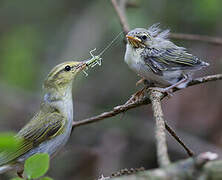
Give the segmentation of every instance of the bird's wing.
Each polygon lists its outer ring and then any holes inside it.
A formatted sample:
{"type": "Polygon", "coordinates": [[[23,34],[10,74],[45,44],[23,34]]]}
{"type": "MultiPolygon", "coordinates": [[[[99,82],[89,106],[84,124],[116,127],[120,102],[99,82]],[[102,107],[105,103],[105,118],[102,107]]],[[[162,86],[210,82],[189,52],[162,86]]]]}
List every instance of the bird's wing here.
{"type": "Polygon", "coordinates": [[[196,57],[191,54],[187,53],[184,49],[178,49],[174,48],[164,49],[160,50],[155,48],[145,48],[141,55],[144,61],[150,68],[155,74],[162,75],[163,72],[166,71],[186,70],[198,69],[204,66],[208,63],[206,63],[200,60],[196,57]]]}
{"type": "Polygon", "coordinates": [[[63,132],[63,125],[66,121],[64,116],[57,112],[45,114],[40,112],[22,129],[19,132],[16,136],[17,138],[21,140],[21,142],[19,145],[19,147],[14,150],[7,152],[6,151],[0,152],[0,166],[3,165],[13,162],[19,157],[21,156],[44,141],[56,136],[63,132]]]}

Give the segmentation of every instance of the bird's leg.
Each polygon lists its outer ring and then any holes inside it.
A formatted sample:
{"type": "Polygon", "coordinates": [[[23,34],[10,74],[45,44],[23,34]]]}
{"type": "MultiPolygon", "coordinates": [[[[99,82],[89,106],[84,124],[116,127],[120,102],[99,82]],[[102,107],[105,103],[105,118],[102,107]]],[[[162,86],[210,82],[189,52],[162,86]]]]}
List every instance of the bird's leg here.
{"type": "Polygon", "coordinates": [[[142,98],[143,96],[144,98],[145,93],[148,88],[153,86],[153,83],[149,81],[144,78],[140,79],[136,84],[137,85],[141,83],[144,83],[145,87],[144,87],[140,90],[133,94],[131,97],[125,104],[128,104],[136,101],[142,98]]]}
{"type": "Polygon", "coordinates": [[[146,79],[145,78],[141,78],[138,82],[137,80],[136,86],[138,86],[142,83],[144,83],[146,79]]]}
{"type": "Polygon", "coordinates": [[[129,104],[138,100],[143,97],[147,88],[148,87],[143,87],[143,88],[132,95],[131,98],[124,104],[129,104]]]}
{"type": "Polygon", "coordinates": [[[155,90],[163,93],[167,93],[167,95],[172,96],[172,89],[187,81],[189,81],[189,80],[188,76],[185,76],[184,74],[184,76],[181,80],[174,84],[168,87],[164,88],[154,87],[150,87],[149,90],[155,90]]]}
{"type": "Polygon", "coordinates": [[[21,170],[17,171],[17,173],[18,177],[23,178],[24,178],[23,175],[24,170],[21,170]]]}

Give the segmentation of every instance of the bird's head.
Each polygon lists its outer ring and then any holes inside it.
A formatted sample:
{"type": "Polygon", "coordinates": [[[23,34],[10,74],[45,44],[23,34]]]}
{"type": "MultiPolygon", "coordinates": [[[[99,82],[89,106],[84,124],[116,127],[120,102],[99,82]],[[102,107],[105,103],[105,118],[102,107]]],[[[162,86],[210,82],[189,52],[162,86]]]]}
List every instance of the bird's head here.
{"type": "Polygon", "coordinates": [[[49,89],[60,90],[58,91],[64,90],[71,85],[72,81],[77,75],[80,72],[85,69],[86,66],[87,68],[87,62],[79,62],[71,61],[69,62],[65,62],[58,65],[53,68],[48,75],[44,83],[44,87],[45,89],[49,89]]]}
{"type": "Polygon", "coordinates": [[[140,48],[149,47],[154,45],[154,44],[159,46],[157,47],[165,46],[171,44],[168,40],[168,38],[170,30],[168,29],[162,31],[159,27],[159,25],[161,24],[158,23],[154,24],[150,27],[148,29],[142,28],[137,28],[130,31],[126,36],[128,44],[133,48],[140,48]]]}
{"type": "Polygon", "coordinates": [[[128,44],[133,48],[143,48],[149,45],[149,42],[153,40],[152,39],[151,35],[150,35],[148,30],[143,28],[137,28],[135,29],[130,31],[126,36],[128,44]]]}

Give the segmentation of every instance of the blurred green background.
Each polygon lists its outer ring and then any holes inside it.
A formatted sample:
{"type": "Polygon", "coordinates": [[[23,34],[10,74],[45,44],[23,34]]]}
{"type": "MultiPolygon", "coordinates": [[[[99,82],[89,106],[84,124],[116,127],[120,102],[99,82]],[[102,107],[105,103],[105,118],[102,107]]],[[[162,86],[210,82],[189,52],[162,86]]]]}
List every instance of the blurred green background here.
{"type": "MultiPolygon", "coordinates": [[[[84,60],[90,57],[89,50],[96,48],[98,53],[121,31],[118,18],[109,0],[68,0],[64,1],[60,0],[31,1],[25,0],[16,1],[8,0],[0,0],[0,131],[18,131],[32,116],[38,110],[42,94],[41,89],[44,79],[51,68],[61,62],[68,60],[84,60]]],[[[66,146],[51,163],[50,170],[47,174],[57,180],[65,179],[70,180],[93,180],[102,174],[106,177],[123,168],[135,168],[139,167],[152,168],[157,167],[155,152],[154,129],[151,107],[149,105],[129,111],[122,115],[89,125],[76,128],[66,146]]],[[[175,128],[183,140],[197,153],[205,151],[211,151],[222,155],[222,118],[222,81],[217,81],[189,88],[178,92],[172,98],[163,100],[163,107],[165,118],[171,126],[175,128]]],[[[110,110],[113,106],[124,103],[139,87],[134,86],[139,77],[127,67],[124,61],[125,46],[121,38],[103,55],[103,62],[101,67],[97,66],[90,71],[88,77],[82,75],[74,85],[74,121],[80,120],[110,110]]],[[[133,0],[139,7],[127,9],[127,15],[131,28],[140,27],[148,27],[154,23],[160,22],[163,28],[170,28],[172,32],[199,34],[222,37],[222,21],[221,0],[189,0],[185,1],[171,0],[133,0]]],[[[190,52],[209,62],[211,66],[195,74],[199,76],[222,73],[222,47],[204,43],[189,41],[173,41],[182,46],[187,47],[190,52]]],[[[186,152],[168,135],[169,152],[172,160],[176,160],[187,157],[186,152]]],[[[0,176],[1,180],[15,176],[14,172],[0,176]]]]}

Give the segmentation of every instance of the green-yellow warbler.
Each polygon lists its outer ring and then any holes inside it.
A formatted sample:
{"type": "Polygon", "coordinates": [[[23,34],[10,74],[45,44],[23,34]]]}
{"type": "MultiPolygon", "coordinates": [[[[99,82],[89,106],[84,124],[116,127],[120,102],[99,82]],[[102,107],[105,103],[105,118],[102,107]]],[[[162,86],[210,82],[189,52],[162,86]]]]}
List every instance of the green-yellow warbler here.
{"type": "Polygon", "coordinates": [[[66,143],[70,135],[72,127],[73,115],[72,87],[72,82],[79,72],[84,71],[85,68],[95,64],[95,61],[102,60],[97,56],[90,60],[83,62],[74,62],[76,61],[65,62],[54,67],[48,75],[44,83],[43,87],[44,91],[44,95],[41,104],[40,109],[31,120],[28,124],[21,129],[16,136],[20,141],[19,147],[12,151],[6,151],[0,152],[0,174],[12,169],[15,169],[20,176],[22,175],[23,171],[24,162],[27,158],[36,153],[48,153],[51,157],[55,155],[66,143]]]}

